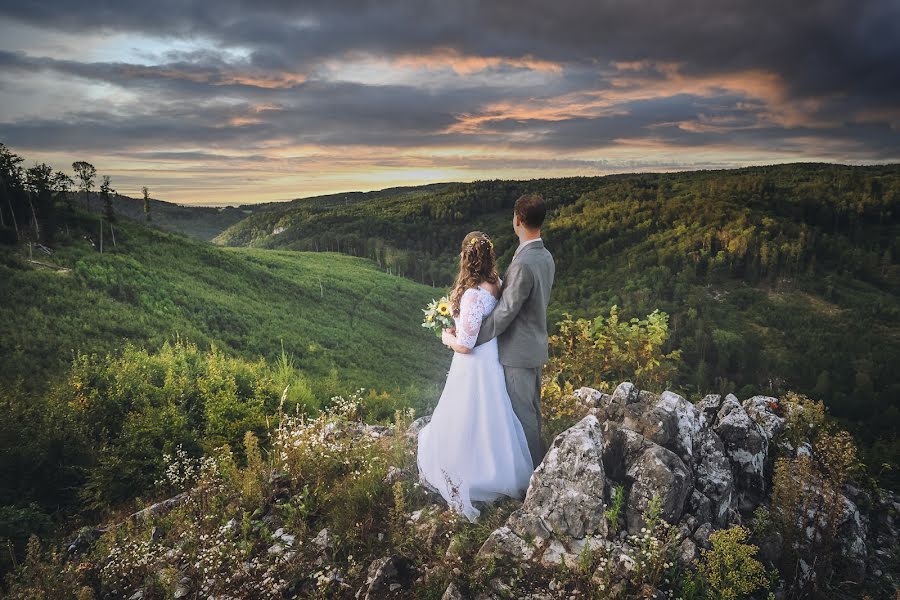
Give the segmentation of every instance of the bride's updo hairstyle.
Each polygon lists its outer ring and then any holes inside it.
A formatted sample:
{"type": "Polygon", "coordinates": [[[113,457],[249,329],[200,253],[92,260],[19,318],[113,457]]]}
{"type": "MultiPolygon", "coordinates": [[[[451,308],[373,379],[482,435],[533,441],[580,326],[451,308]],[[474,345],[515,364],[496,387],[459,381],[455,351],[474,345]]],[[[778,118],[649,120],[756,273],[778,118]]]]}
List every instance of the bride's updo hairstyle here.
{"type": "Polygon", "coordinates": [[[485,281],[494,284],[499,283],[499,275],[497,271],[493,243],[487,235],[479,231],[473,231],[465,236],[461,248],[459,273],[449,297],[453,317],[459,316],[459,305],[462,296],[467,289],[478,286],[485,281]]]}

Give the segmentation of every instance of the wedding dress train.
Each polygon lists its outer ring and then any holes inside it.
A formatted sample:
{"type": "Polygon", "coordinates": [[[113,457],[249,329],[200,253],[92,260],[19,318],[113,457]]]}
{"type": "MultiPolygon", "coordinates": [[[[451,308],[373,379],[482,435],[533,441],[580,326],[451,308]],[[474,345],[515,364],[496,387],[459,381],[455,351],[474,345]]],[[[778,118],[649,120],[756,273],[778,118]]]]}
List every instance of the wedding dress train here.
{"type": "Polygon", "coordinates": [[[493,500],[503,495],[518,498],[524,497],[533,469],[532,461],[524,431],[512,408],[498,354],[497,340],[493,339],[479,346],[474,346],[483,319],[497,305],[497,300],[487,289],[476,287],[465,291],[460,301],[460,315],[456,319],[457,343],[473,349],[469,354],[455,352],[444,389],[430,421],[419,433],[417,459],[420,478],[437,490],[450,506],[474,523],[481,512],[473,506],[472,502],[493,500]]]}

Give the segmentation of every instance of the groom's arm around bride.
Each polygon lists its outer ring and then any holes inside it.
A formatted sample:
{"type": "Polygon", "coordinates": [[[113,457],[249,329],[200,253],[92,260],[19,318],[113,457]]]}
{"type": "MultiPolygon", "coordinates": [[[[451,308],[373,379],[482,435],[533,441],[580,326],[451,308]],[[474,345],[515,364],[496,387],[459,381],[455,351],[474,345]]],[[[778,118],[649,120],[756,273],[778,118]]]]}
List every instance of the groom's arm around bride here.
{"type": "Polygon", "coordinates": [[[543,199],[537,195],[524,195],[516,201],[513,223],[520,244],[504,278],[500,299],[496,307],[483,321],[477,341],[478,345],[497,337],[499,360],[503,366],[507,388],[514,410],[524,429],[535,467],[543,458],[544,451],[541,436],[540,395],[542,367],[548,358],[547,310],[556,267],[551,254],[544,246],[540,234],[546,211],[543,199]]]}

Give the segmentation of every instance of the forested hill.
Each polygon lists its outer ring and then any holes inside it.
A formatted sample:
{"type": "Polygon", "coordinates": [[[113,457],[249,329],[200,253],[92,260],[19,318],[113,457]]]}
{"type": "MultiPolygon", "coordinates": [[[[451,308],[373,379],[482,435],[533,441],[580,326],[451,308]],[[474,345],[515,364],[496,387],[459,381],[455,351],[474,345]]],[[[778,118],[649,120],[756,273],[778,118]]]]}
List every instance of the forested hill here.
{"type": "Polygon", "coordinates": [[[900,383],[895,365],[900,363],[900,272],[897,265],[900,165],[856,167],[821,164],[794,164],[732,170],[518,181],[489,181],[418,188],[294,201],[247,217],[215,238],[221,244],[312,250],[334,250],[373,259],[382,268],[423,282],[446,286],[451,280],[458,243],[469,230],[482,229],[493,235],[505,265],[515,249],[509,216],[515,199],[526,191],[542,192],[552,209],[543,235],[557,262],[557,279],[551,305],[551,322],[568,312],[593,318],[617,304],[623,318],[640,317],[657,308],[670,313],[671,345],[684,351],[680,382],[686,389],[774,393],[791,388],[825,400],[835,414],[860,426],[856,430],[885,462],[897,462],[900,383]]]}
{"type": "MultiPolygon", "coordinates": [[[[256,211],[264,210],[268,205],[252,206],[248,205],[217,207],[188,206],[157,199],[149,198],[149,219],[145,207],[145,200],[114,193],[110,197],[111,207],[115,215],[122,216],[162,229],[185,234],[195,238],[209,241],[226,229],[256,211]]],[[[92,192],[87,197],[81,192],[70,192],[63,194],[69,201],[95,213],[102,213],[105,209],[105,202],[100,192],[92,192]]]]}

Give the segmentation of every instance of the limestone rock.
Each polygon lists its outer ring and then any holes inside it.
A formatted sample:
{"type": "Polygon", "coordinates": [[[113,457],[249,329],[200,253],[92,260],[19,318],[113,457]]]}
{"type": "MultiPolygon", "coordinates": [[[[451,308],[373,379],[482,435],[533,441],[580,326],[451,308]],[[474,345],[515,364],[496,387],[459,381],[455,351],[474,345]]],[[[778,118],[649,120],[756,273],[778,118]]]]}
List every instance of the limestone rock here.
{"type": "Polygon", "coordinates": [[[625,406],[622,413],[622,426],[643,435],[647,439],[661,446],[671,448],[675,442],[678,426],[675,415],[668,411],[646,405],[642,401],[625,406]]]}
{"type": "Polygon", "coordinates": [[[530,560],[534,556],[535,548],[510,529],[507,525],[495,530],[490,534],[481,547],[478,552],[478,557],[511,557],[526,561],[530,560]]]}
{"type": "Polygon", "coordinates": [[[695,406],[679,395],[666,390],[661,395],[655,407],[673,415],[675,421],[676,431],[673,450],[686,464],[691,464],[694,459],[694,450],[693,441],[701,427],[701,413],[695,406]]]}
{"type": "Polygon", "coordinates": [[[724,444],[730,462],[737,492],[738,506],[742,511],[749,511],[759,504],[765,495],[766,487],[765,467],[768,454],[768,438],[760,425],[750,418],[746,411],[733,395],[728,394],[718,414],[714,429],[724,444]]]}
{"type": "Polygon", "coordinates": [[[734,499],[734,481],[731,465],[721,438],[713,431],[704,426],[698,433],[695,442],[695,446],[697,450],[697,459],[694,464],[695,486],[710,501],[711,519],[717,526],[724,527],[727,523],[734,499]]]}
{"type": "Polygon", "coordinates": [[[743,407],[750,418],[760,425],[766,436],[771,441],[785,429],[786,420],[782,417],[773,412],[772,406],[777,406],[778,402],[776,398],[758,395],[748,399],[743,402],[743,407]]]}
{"type": "Polygon", "coordinates": [[[671,523],[676,523],[681,517],[685,502],[693,487],[693,479],[691,473],[679,457],[672,452],[658,445],[650,443],[637,459],[628,465],[625,479],[631,483],[626,510],[627,529],[631,533],[637,533],[644,525],[643,514],[654,496],[658,496],[662,504],[662,518],[671,523]]]}
{"type": "Polygon", "coordinates": [[[599,423],[594,416],[588,415],[575,425],[557,436],[543,460],[532,476],[518,521],[536,520],[550,533],[571,538],[582,538],[590,534],[605,535],[607,527],[604,512],[603,494],[605,479],[603,464],[603,440],[599,423]]]}

